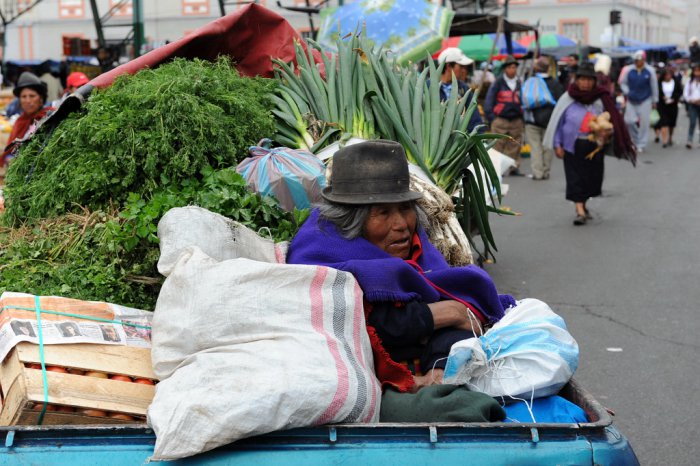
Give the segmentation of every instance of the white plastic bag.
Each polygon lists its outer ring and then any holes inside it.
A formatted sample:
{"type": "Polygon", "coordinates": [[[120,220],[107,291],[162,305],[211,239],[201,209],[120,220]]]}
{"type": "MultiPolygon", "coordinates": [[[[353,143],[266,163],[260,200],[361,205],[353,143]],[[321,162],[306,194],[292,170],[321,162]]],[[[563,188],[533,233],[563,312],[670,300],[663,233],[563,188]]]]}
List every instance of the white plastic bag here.
{"type": "Polygon", "coordinates": [[[195,246],[184,249],[163,286],[157,302],[152,329],[152,358],[154,371],[160,380],[147,419],[157,436],[153,459],[168,460],[191,456],[243,438],[278,430],[337,422],[378,422],[381,387],[374,374],[372,354],[364,319],[361,290],[351,274],[324,267],[264,263],[246,259],[214,260],[195,246]]]}
{"type": "Polygon", "coordinates": [[[158,225],[158,235],[160,242],[160,256],[157,268],[161,274],[168,277],[183,251],[190,246],[196,246],[210,257],[218,261],[239,258],[246,258],[266,262],[284,263],[288,244],[287,242],[276,243],[270,239],[262,238],[252,230],[239,223],[220,215],[196,206],[171,209],[163,216],[158,225]]]}
{"type": "Polygon", "coordinates": [[[466,385],[473,390],[483,392],[491,396],[532,399],[555,394],[570,380],[578,366],[578,345],[567,329],[563,319],[553,312],[545,302],[534,299],[524,299],[508,311],[505,316],[482,336],[458,342],[452,346],[444,374],[445,383],[466,385]]]}

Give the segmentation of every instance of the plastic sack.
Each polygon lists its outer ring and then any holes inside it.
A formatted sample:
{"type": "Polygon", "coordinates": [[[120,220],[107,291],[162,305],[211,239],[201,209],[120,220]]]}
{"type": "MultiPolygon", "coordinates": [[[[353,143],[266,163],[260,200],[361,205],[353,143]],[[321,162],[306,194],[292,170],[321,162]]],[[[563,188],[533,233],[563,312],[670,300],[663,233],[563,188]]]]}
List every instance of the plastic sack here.
{"type": "Polygon", "coordinates": [[[243,258],[266,262],[285,263],[288,242],[275,243],[272,239],[263,238],[247,227],[228,218],[200,207],[189,206],[170,209],[161,219],[158,224],[160,255],[158,263],[158,271],[165,277],[169,276],[180,256],[187,247],[196,246],[214,260],[221,261],[230,259],[243,258]]]}
{"type": "Polygon", "coordinates": [[[148,411],[148,422],[156,434],[153,460],[171,460],[191,456],[248,437],[285,429],[331,423],[379,422],[381,388],[374,374],[373,358],[364,320],[361,290],[351,274],[325,267],[265,263],[246,259],[214,260],[195,246],[184,249],[161,290],[152,323],[152,363],[159,380],[154,399],[148,411]]]}
{"type": "Polygon", "coordinates": [[[650,114],[650,126],[653,127],[657,125],[660,120],[660,115],[658,111],[659,110],[653,109],[650,114]]]}
{"type": "Polygon", "coordinates": [[[562,318],[553,312],[545,302],[534,299],[525,299],[509,310],[506,315],[482,336],[458,342],[452,346],[448,359],[444,376],[445,383],[466,385],[471,389],[496,397],[506,397],[532,399],[556,394],[570,380],[578,366],[579,349],[575,339],[570,335],[562,318]]]}
{"type": "Polygon", "coordinates": [[[541,76],[536,75],[530,77],[523,83],[521,91],[521,97],[523,108],[530,110],[542,107],[546,105],[556,105],[556,101],[554,98],[545,81],[541,76]]]}
{"type": "Polygon", "coordinates": [[[262,139],[258,146],[252,146],[249,150],[252,156],[243,160],[237,167],[237,172],[245,178],[252,189],[264,196],[271,196],[276,198],[282,208],[288,211],[293,211],[295,207],[299,209],[304,209],[321,200],[321,191],[326,185],[325,166],[318,158],[308,151],[291,149],[283,147],[270,149],[271,140],[267,139],[262,139]]]}

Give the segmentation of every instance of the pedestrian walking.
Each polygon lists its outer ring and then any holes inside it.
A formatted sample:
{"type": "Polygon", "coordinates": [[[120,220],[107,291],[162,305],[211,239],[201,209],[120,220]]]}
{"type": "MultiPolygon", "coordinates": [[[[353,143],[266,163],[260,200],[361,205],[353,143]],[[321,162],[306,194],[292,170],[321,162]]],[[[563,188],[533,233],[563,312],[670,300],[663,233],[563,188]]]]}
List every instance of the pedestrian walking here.
{"type": "Polygon", "coordinates": [[[654,68],[646,63],[646,55],[644,51],[640,50],[633,55],[634,64],[624,68],[619,81],[620,86],[625,97],[626,102],[624,118],[633,141],[639,153],[643,152],[647,145],[650,125],[650,116],[658,101],[658,84],[654,68]]]}
{"type": "Polygon", "coordinates": [[[700,63],[695,63],[692,68],[692,72],[690,80],[687,82],[684,91],[684,99],[686,103],[689,119],[689,127],[686,148],[692,149],[692,141],[694,134],[696,125],[700,116],[700,63]]]}
{"type": "Polygon", "coordinates": [[[550,60],[546,57],[540,57],[535,61],[534,70],[535,74],[524,82],[522,88],[522,98],[524,111],[525,129],[525,137],[530,146],[532,175],[530,175],[533,180],[544,180],[549,179],[553,154],[552,148],[545,148],[542,144],[545,131],[557,101],[563,93],[564,89],[557,80],[548,74],[550,60]]]}
{"type": "Polygon", "coordinates": [[[690,64],[700,64],[700,45],[696,36],[692,36],[689,41],[689,48],[690,64]]]}
{"type": "Polygon", "coordinates": [[[576,215],[573,225],[585,225],[592,217],[586,206],[588,199],[601,195],[604,170],[604,153],[612,153],[620,158],[625,158],[635,163],[636,159],[635,149],[622,117],[616,108],[615,101],[607,89],[597,85],[596,73],[590,63],[584,62],[579,66],[575,80],[568,90],[559,100],[553,112],[544,137],[544,146],[553,148],[558,158],[563,158],[566,181],[566,199],[574,202],[576,215]],[[612,135],[608,132],[602,133],[596,132],[592,124],[603,112],[608,112],[612,128],[612,135]],[[601,134],[609,137],[601,141],[601,134]]]}
{"type": "Polygon", "coordinates": [[[662,147],[666,148],[672,145],[673,133],[676,125],[678,113],[678,106],[680,99],[683,94],[683,90],[681,82],[675,79],[673,71],[670,67],[666,67],[661,70],[659,85],[659,97],[658,109],[660,117],[658,125],[661,131],[661,135],[662,147]]]}
{"type": "Polygon", "coordinates": [[[485,102],[484,110],[487,118],[490,123],[492,132],[509,136],[510,138],[499,139],[493,148],[515,160],[515,166],[509,173],[514,176],[524,175],[519,171],[521,146],[524,127],[523,110],[521,104],[521,83],[517,75],[518,64],[514,57],[509,55],[503,65],[503,73],[489,89],[485,102]]]}

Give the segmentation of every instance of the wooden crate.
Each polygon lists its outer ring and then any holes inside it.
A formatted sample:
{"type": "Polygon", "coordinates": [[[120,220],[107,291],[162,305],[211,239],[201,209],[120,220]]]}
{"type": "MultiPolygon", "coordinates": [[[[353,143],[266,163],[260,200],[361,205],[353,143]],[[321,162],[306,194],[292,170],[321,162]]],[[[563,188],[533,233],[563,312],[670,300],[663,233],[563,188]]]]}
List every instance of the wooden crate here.
{"type": "MultiPolygon", "coordinates": [[[[106,417],[95,417],[76,412],[70,413],[46,411],[42,425],[85,424],[116,424],[144,422],[146,413],[155,393],[155,386],[67,373],[47,372],[49,404],[67,406],[79,409],[93,409],[135,416],[136,422],[106,417]]],[[[37,425],[40,410],[33,409],[37,404],[42,405],[44,399],[42,370],[30,368],[24,365],[40,363],[39,346],[31,343],[19,343],[0,364],[0,390],[3,396],[3,404],[0,413],[0,425],[37,425]]],[[[151,366],[150,349],[125,346],[90,344],[68,344],[64,345],[44,345],[44,357],[46,366],[60,366],[65,368],[125,375],[135,378],[155,379],[151,366]]]]}

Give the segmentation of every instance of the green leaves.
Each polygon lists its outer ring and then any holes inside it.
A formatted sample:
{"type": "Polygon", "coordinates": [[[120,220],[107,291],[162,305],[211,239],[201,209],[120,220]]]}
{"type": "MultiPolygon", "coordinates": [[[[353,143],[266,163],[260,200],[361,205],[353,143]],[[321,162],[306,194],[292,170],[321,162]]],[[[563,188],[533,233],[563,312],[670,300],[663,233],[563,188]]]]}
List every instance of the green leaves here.
{"type": "Polygon", "coordinates": [[[264,198],[249,190],[245,180],[232,168],[217,170],[205,166],[200,175],[201,179],[189,179],[163,187],[149,195],[132,192],[126,195],[127,199],[119,212],[85,212],[81,215],[71,214],[24,225],[14,229],[0,228],[0,291],[11,290],[44,295],[61,295],[82,299],[108,301],[146,309],[153,309],[162,282],[155,267],[159,256],[157,230],[158,221],[171,208],[192,205],[197,205],[236,220],[277,241],[290,240],[308,215],[308,210],[284,212],[271,197],[264,198]]]}
{"type": "Polygon", "coordinates": [[[7,201],[7,221],[14,225],[28,218],[43,218],[56,216],[75,209],[79,205],[95,209],[105,208],[111,202],[123,203],[129,192],[152,193],[161,188],[163,179],[197,178],[201,170],[208,166],[220,168],[234,166],[248,155],[248,147],[274,131],[270,97],[276,87],[275,80],[241,77],[228,59],[221,58],[215,62],[179,59],[154,69],[145,69],[132,76],[122,76],[109,88],[93,93],[80,112],[72,113],[49,137],[44,133],[39,134],[23,148],[9,169],[5,194],[7,201]]]}

